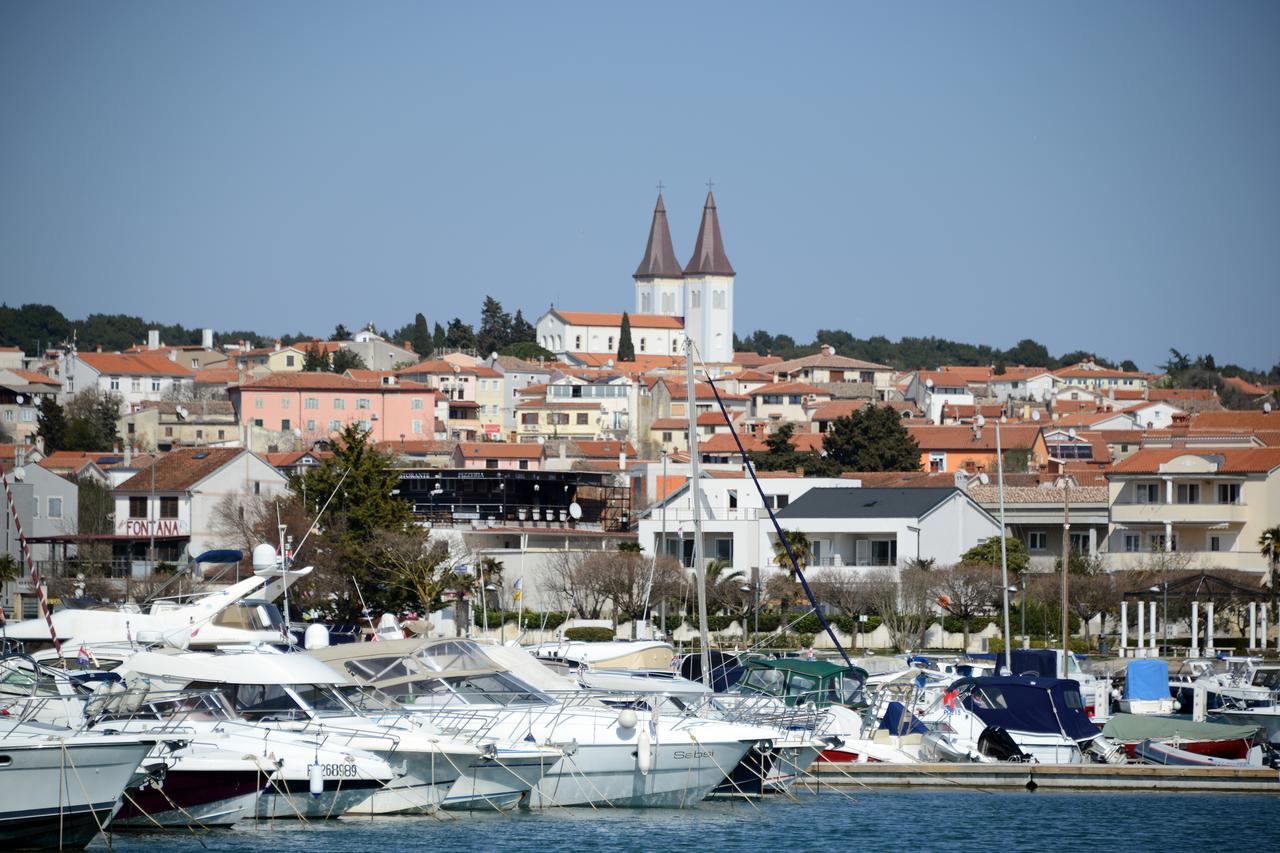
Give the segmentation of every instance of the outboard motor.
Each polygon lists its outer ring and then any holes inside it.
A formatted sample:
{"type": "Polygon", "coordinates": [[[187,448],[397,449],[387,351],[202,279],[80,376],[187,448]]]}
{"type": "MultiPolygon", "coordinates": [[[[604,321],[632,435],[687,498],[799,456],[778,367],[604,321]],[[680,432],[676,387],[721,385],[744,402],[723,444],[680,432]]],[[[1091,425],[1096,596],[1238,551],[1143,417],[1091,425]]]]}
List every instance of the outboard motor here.
{"type": "Polygon", "coordinates": [[[978,739],[978,749],[979,753],[999,761],[1027,761],[1028,757],[1020,748],[1004,728],[997,726],[987,726],[978,739]]]}

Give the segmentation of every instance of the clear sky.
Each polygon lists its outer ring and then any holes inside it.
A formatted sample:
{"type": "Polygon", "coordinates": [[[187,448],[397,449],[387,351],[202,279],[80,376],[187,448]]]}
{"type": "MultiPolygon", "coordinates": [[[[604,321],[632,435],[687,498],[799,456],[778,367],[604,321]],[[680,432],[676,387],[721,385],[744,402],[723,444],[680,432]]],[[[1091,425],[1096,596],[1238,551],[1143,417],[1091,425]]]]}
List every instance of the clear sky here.
{"type": "Polygon", "coordinates": [[[535,319],[552,302],[574,310],[634,308],[631,274],[641,257],[658,179],[664,181],[676,252],[688,259],[708,178],[714,179],[727,253],[738,272],[736,330],[767,329],[810,341],[816,328],[844,328],[858,336],[935,335],[1002,346],[1033,336],[1057,353],[1080,348],[1154,367],[1170,348],[1265,368],[1280,360],[1280,2],[734,3],[54,2],[0,3],[0,299],[50,302],[74,318],[100,310],[189,325],[327,334],[337,322],[398,327],[421,309],[431,322],[459,315],[474,323],[486,292],[535,319]]]}

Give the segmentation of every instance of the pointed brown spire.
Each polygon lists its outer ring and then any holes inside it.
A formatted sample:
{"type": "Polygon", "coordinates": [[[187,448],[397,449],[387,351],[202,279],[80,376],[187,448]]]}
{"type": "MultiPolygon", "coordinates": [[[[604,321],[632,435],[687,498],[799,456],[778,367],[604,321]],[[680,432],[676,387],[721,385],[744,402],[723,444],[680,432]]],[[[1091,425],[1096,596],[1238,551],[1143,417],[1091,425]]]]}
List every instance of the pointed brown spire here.
{"type": "Polygon", "coordinates": [[[703,215],[696,242],[693,255],[683,271],[685,276],[707,275],[726,276],[734,276],[735,273],[725,254],[718,221],[717,211],[713,194],[709,191],[705,201],[703,215]]]}
{"type": "Polygon", "coordinates": [[[678,278],[682,277],[682,269],[675,255],[669,230],[667,216],[661,191],[659,192],[644,257],[632,277],[678,278]]]}

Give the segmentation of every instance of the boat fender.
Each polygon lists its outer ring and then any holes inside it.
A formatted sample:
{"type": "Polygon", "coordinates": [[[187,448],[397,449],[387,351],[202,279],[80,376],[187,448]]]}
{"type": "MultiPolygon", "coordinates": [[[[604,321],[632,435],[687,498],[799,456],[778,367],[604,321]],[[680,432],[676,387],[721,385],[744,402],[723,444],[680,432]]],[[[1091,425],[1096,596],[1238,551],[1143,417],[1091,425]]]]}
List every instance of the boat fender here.
{"type": "Polygon", "coordinates": [[[324,794],[324,781],[322,765],[317,760],[308,766],[309,784],[309,789],[310,793],[313,798],[318,798],[324,794]]]}
{"type": "Polygon", "coordinates": [[[633,729],[637,726],[638,718],[635,710],[630,708],[624,708],[619,712],[617,720],[619,727],[626,729],[633,729]]]}
{"type": "Polygon", "coordinates": [[[639,729],[637,743],[637,767],[642,776],[647,776],[652,766],[652,755],[650,737],[649,731],[647,726],[643,726],[639,729]]]}

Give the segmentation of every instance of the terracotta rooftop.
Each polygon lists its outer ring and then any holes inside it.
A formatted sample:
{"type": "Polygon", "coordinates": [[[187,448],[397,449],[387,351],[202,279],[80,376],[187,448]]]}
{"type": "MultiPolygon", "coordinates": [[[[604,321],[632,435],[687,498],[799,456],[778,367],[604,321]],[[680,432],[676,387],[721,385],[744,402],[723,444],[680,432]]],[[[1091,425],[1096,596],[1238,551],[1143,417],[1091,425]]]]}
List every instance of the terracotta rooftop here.
{"type": "Polygon", "coordinates": [[[1212,429],[1225,428],[1259,430],[1273,430],[1280,429],[1280,411],[1265,412],[1261,410],[1225,410],[1200,412],[1192,417],[1192,427],[1198,429],[1212,429]]]}
{"type": "Polygon", "coordinates": [[[1143,449],[1112,466],[1111,473],[1119,475],[1157,473],[1160,466],[1174,459],[1185,456],[1211,457],[1218,461],[1218,471],[1225,473],[1268,473],[1280,467],[1280,448],[1275,447],[1234,449],[1233,448],[1189,450],[1185,448],[1161,448],[1143,449]]]}
{"type": "Polygon", "coordinates": [[[767,373],[790,373],[807,368],[859,370],[874,370],[887,371],[892,369],[888,366],[871,362],[823,352],[767,365],[767,373]]]}
{"type": "Polygon", "coordinates": [[[389,393],[408,392],[427,392],[431,390],[428,386],[410,381],[400,381],[393,385],[387,385],[377,381],[358,380],[348,376],[324,372],[275,372],[262,377],[247,381],[236,387],[242,390],[293,390],[385,392],[389,393]]]}
{"type": "MultiPolygon", "coordinates": [[[[568,324],[580,326],[620,327],[622,313],[563,311],[556,308],[555,313],[568,324]]],[[[629,314],[629,321],[633,329],[640,328],[653,328],[678,330],[683,329],[682,318],[662,315],[629,314]]]]}
{"type": "Polygon", "coordinates": [[[603,458],[616,460],[620,453],[624,453],[630,458],[635,457],[637,453],[636,448],[629,442],[622,442],[615,440],[569,440],[567,450],[568,456],[580,458],[603,458]]]}
{"type": "Polygon", "coordinates": [[[458,443],[457,450],[464,458],[495,459],[540,459],[543,454],[543,445],[536,443],[488,442],[468,443],[458,443]]]}
{"type": "Polygon", "coordinates": [[[61,385],[61,380],[39,372],[13,368],[0,368],[26,382],[32,384],[61,385]]]}
{"type": "Polygon", "coordinates": [[[782,357],[770,355],[761,355],[756,352],[735,352],[733,358],[734,363],[741,365],[746,368],[756,368],[758,369],[777,364],[783,361],[782,357]]]}
{"type": "MultiPolygon", "coordinates": [[[[949,450],[960,451],[971,450],[996,451],[996,432],[994,424],[989,423],[980,430],[981,436],[976,436],[973,429],[966,425],[947,426],[906,424],[907,431],[916,441],[922,451],[935,450],[949,450]]],[[[1040,430],[1039,425],[1006,424],[1001,426],[1001,440],[1003,449],[1027,449],[1032,446],[1040,430]]]]}
{"type": "Polygon", "coordinates": [[[148,491],[153,488],[158,491],[184,491],[190,489],[207,477],[249,451],[238,448],[179,448],[160,456],[154,466],[154,477],[151,469],[140,472],[118,486],[116,491],[148,491]]]}
{"type": "Polygon", "coordinates": [[[801,382],[785,382],[779,383],[775,382],[760,386],[748,392],[748,396],[756,397],[774,394],[795,395],[818,395],[830,398],[831,393],[823,388],[810,384],[801,382]]]}
{"type": "Polygon", "coordinates": [[[160,376],[191,377],[195,374],[191,369],[185,368],[165,356],[152,353],[125,354],[119,353],[80,352],[76,355],[82,362],[101,374],[116,375],[151,375],[160,376]]]}

